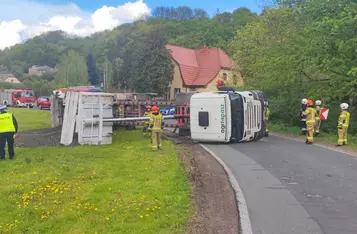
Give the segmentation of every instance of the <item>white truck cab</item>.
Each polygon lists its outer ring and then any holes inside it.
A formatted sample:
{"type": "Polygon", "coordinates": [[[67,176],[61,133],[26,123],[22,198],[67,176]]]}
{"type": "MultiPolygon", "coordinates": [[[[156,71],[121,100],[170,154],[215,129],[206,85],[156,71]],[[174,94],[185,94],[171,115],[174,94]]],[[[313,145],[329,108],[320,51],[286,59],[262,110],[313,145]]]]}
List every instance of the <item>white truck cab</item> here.
{"type": "Polygon", "coordinates": [[[260,91],[235,91],[233,92],[219,91],[217,92],[210,92],[196,93],[191,96],[190,103],[190,130],[192,139],[201,142],[243,142],[257,140],[261,139],[265,135],[264,110],[264,94],[260,91]]]}

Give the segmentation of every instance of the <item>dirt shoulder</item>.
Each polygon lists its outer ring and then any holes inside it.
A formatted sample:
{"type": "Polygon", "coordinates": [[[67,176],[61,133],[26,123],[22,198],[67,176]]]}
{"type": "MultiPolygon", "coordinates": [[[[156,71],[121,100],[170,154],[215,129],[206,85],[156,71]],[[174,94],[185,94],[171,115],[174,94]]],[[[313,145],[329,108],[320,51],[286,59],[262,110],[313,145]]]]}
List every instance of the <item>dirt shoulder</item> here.
{"type": "Polygon", "coordinates": [[[192,186],[192,200],[193,214],[190,219],[189,226],[187,233],[190,234],[196,234],[239,233],[239,215],[237,207],[235,194],[231,186],[227,175],[223,167],[208,153],[198,144],[193,143],[188,140],[182,140],[183,144],[177,145],[178,152],[192,186]]]}
{"type": "MultiPolygon", "coordinates": [[[[20,132],[18,133],[16,138],[15,141],[15,146],[18,147],[24,147],[28,148],[37,147],[48,147],[61,146],[60,142],[61,136],[61,127],[57,128],[51,128],[41,129],[31,130],[20,132]]],[[[77,137],[74,137],[73,143],[70,145],[73,146],[78,144],[77,139],[77,137]]]]}

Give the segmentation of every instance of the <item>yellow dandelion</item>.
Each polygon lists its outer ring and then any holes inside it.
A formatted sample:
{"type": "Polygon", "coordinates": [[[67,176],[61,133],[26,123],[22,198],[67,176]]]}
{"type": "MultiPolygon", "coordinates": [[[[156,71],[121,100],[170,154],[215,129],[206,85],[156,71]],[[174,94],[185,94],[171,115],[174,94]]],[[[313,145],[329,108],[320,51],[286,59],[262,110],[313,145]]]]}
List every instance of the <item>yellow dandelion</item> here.
{"type": "Polygon", "coordinates": [[[149,217],[149,214],[146,214],[147,217],[149,217]]]}
{"type": "Polygon", "coordinates": [[[138,216],[141,218],[143,218],[143,216],[141,215],[138,216]]]}
{"type": "Polygon", "coordinates": [[[109,221],[111,219],[108,217],[106,217],[106,220],[109,221]]]}

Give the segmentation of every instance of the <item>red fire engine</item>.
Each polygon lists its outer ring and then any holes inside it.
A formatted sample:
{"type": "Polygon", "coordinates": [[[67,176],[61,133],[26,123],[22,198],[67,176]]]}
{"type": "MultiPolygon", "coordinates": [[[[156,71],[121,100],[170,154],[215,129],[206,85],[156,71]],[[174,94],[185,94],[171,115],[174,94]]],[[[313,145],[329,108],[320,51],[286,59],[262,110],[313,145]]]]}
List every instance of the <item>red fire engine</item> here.
{"type": "Polygon", "coordinates": [[[33,107],[35,102],[35,98],[34,91],[31,89],[6,89],[8,90],[0,91],[0,104],[15,107],[27,107],[31,108],[33,107]]]}

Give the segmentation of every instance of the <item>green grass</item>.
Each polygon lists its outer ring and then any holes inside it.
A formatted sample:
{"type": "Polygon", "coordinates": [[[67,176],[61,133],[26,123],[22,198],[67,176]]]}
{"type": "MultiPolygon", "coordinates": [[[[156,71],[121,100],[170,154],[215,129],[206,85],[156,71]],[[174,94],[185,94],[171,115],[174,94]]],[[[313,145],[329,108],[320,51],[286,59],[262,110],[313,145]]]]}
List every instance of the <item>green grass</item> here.
{"type": "MultiPolygon", "coordinates": [[[[6,232],[17,233],[152,233],[180,233],[185,232],[190,212],[190,185],[180,164],[174,144],[170,141],[163,141],[163,151],[152,152],[149,140],[142,137],[141,133],[137,131],[115,132],[113,145],[99,146],[88,146],[45,148],[17,149],[17,154],[14,161],[7,160],[0,162],[0,233],[6,232]]],[[[16,113],[25,113],[22,108],[16,113]]],[[[22,115],[18,115],[20,120],[24,119],[22,115]]]]}
{"type": "Polygon", "coordinates": [[[8,112],[14,114],[17,120],[19,127],[19,132],[28,130],[46,128],[50,128],[51,126],[51,115],[50,111],[43,111],[35,109],[21,108],[10,108],[9,107],[8,112]]]}
{"type": "MultiPolygon", "coordinates": [[[[303,139],[305,139],[305,136],[300,136],[301,130],[299,127],[293,127],[289,126],[279,123],[269,123],[269,127],[271,132],[281,133],[288,136],[295,137],[303,139]]],[[[319,143],[317,142],[325,143],[333,145],[337,144],[337,138],[338,140],[337,133],[337,126],[336,129],[336,134],[327,133],[323,132],[320,132],[320,136],[314,137],[314,142],[319,143]]],[[[349,135],[348,141],[349,145],[348,144],[347,148],[352,149],[357,149],[357,137],[355,136],[349,135]]]]}

